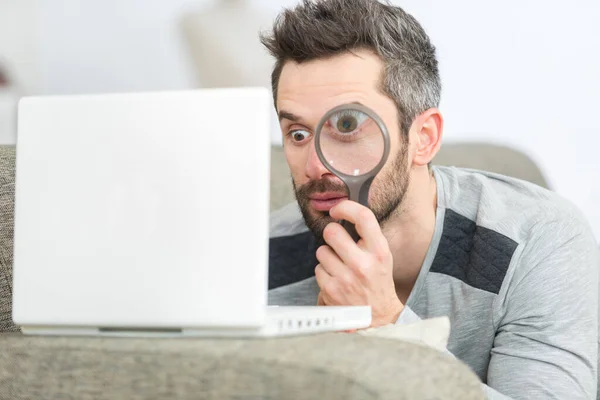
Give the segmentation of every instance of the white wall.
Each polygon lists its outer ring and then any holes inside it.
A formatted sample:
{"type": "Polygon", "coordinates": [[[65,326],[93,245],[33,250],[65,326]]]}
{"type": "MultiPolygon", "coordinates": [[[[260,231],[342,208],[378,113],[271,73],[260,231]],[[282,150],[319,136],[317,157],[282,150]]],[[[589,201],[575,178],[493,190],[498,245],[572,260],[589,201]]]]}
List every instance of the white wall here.
{"type": "Polygon", "coordinates": [[[566,2],[507,0],[500,2],[456,0],[450,2],[429,0],[406,0],[401,2],[407,10],[423,23],[438,48],[444,89],[441,107],[446,119],[445,140],[484,140],[507,144],[524,150],[539,163],[554,189],[578,205],[590,220],[600,241],[600,127],[596,117],[600,104],[600,16],[600,2],[593,0],[566,2]]]}
{"type": "Polygon", "coordinates": [[[35,89],[41,84],[40,77],[41,66],[39,58],[40,18],[39,8],[41,0],[0,0],[0,65],[8,68],[12,78],[24,89],[35,89]]]}
{"type": "MultiPolygon", "coordinates": [[[[600,125],[595,122],[595,113],[599,106],[600,72],[600,4],[597,0],[562,1],[522,0],[491,1],[463,0],[394,0],[422,22],[438,49],[444,89],[441,107],[446,119],[445,140],[484,140],[508,144],[524,150],[538,162],[555,189],[580,207],[589,218],[600,241],[600,125]]],[[[195,86],[196,81],[176,23],[181,12],[190,6],[208,4],[208,0],[105,0],[101,1],[55,0],[0,0],[0,56],[7,47],[20,62],[20,73],[30,92],[57,93],[176,89],[195,86]],[[16,33],[25,45],[21,48],[7,38],[5,21],[9,21],[11,35],[16,33]],[[7,10],[19,10],[20,19],[6,18],[7,10]]],[[[292,0],[254,0],[257,6],[274,16],[281,6],[295,4],[292,0]]]]}
{"type": "Polygon", "coordinates": [[[44,93],[83,93],[181,89],[190,87],[195,83],[184,45],[181,40],[177,20],[186,7],[197,2],[189,0],[111,0],[91,1],[69,0],[39,0],[43,2],[42,17],[41,57],[43,64],[42,84],[40,90],[44,93]]]}
{"type": "Polygon", "coordinates": [[[38,0],[0,0],[0,66],[7,75],[11,83],[11,88],[0,87],[0,144],[7,144],[14,143],[16,139],[16,103],[19,96],[19,90],[25,90],[38,87],[40,83],[40,63],[38,58],[39,16],[37,10],[38,0]]]}

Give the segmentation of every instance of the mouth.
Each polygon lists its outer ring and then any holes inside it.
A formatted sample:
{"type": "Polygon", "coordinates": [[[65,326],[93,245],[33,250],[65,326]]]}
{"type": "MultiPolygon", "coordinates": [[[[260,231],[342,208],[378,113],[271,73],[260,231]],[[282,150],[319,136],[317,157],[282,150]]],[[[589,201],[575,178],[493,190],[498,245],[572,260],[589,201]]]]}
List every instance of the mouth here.
{"type": "Polygon", "coordinates": [[[328,192],[324,193],[315,193],[310,196],[310,201],[311,205],[315,210],[320,211],[328,211],[334,206],[343,200],[348,199],[346,195],[342,193],[337,193],[328,192]]]}

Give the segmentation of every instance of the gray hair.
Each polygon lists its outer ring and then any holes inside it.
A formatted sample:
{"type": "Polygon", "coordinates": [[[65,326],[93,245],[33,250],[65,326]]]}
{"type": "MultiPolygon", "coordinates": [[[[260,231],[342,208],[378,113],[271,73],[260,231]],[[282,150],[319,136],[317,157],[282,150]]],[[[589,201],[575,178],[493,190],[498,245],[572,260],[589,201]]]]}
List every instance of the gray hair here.
{"type": "Polygon", "coordinates": [[[274,102],[277,102],[277,89],[280,75],[285,62],[290,60],[300,63],[320,58],[325,58],[359,49],[367,49],[375,52],[382,60],[384,64],[382,84],[381,90],[396,103],[399,113],[401,133],[407,135],[414,118],[427,109],[440,106],[441,84],[434,47],[425,31],[416,19],[399,7],[373,0],[303,0],[296,8],[284,10],[275,20],[272,32],[260,35],[261,42],[276,59],[271,78],[274,102]]]}

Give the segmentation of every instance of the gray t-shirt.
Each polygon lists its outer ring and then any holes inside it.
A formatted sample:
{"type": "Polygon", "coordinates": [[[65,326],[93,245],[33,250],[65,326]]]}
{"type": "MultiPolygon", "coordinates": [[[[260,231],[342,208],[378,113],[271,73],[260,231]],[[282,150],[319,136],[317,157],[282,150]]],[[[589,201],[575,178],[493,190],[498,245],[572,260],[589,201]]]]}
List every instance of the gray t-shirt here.
{"type": "MultiPolygon", "coordinates": [[[[599,312],[598,308],[600,255],[594,236],[586,220],[574,206],[554,193],[524,181],[481,171],[435,166],[433,171],[437,184],[438,205],[434,235],[415,285],[397,323],[408,323],[427,318],[448,316],[452,322],[448,348],[450,353],[467,364],[481,379],[490,399],[595,399],[597,391],[599,312]]],[[[314,278],[315,242],[294,202],[271,215],[269,305],[315,305],[319,289],[314,278]]]]}

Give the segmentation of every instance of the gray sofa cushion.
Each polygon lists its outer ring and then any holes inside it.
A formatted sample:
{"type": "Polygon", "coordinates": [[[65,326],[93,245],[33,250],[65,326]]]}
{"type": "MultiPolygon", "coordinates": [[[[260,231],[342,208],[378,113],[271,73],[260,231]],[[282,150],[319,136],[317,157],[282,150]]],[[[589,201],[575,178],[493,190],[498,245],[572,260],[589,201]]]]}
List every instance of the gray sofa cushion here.
{"type": "Polygon", "coordinates": [[[15,187],[14,183],[15,173],[15,148],[8,146],[0,146],[0,332],[7,331],[18,331],[18,328],[13,324],[11,315],[12,305],[12,272],[13,250],[14,203],[14,193],[15,187]]]}
{"type": "Polygon", "coordinates": [[[545,188],[549,188],[548,182],[540,168],[530,156],[519,150],[508,146],[489,143],[475,142],[449,142],[443,144],[432,163],[438,165],[461,167],[492,172],[524,180],[538,185],[545,188]]]}
{"type": "Polygon", "coordinates": [[[0,334],[0,387],[14,399],[93,399],[97,400],[129,399],[208,399],[212,400],[291,399],[363,400],[376,399],[484,399],[478,378],[463,364],[453,358],[431,349],[400,341],[368,337],[356,334],[333,334],[265,340],[156,339],[46,338],[0,334]]]}

